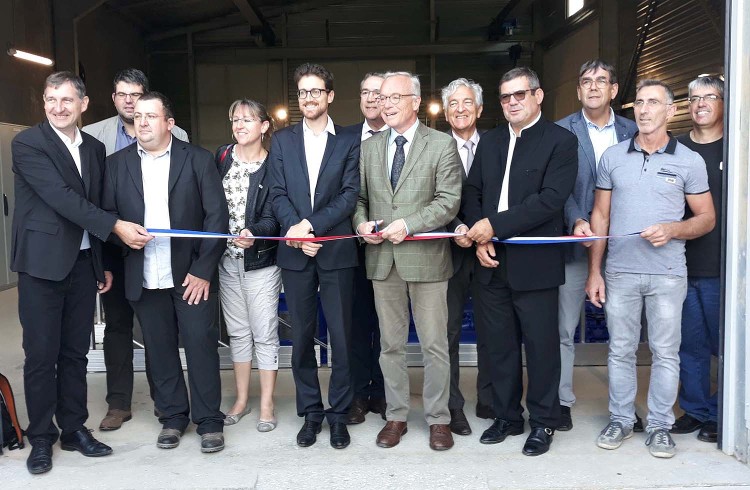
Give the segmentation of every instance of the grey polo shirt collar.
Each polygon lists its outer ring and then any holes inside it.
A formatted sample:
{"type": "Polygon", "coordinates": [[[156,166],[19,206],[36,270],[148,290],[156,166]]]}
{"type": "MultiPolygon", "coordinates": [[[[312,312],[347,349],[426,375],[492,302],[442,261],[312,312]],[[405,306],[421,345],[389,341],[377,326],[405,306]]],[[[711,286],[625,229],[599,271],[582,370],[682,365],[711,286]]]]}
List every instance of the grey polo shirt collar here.
{"type": "MultiPolygon", "coordinates": [[[[675,154],[676,147],[678,142],[676,138],[668,131],[669,140],[667,144],[663,147],[657,150],[656,153],[667,153],[673,155],[675,154]]],[[[636,139],[639,133],[640,132],[636,132],[630,141],[630,144],[628,148],[628,153],[632,152],[636,152],[647,153],[636,143],[636,139]]]]}

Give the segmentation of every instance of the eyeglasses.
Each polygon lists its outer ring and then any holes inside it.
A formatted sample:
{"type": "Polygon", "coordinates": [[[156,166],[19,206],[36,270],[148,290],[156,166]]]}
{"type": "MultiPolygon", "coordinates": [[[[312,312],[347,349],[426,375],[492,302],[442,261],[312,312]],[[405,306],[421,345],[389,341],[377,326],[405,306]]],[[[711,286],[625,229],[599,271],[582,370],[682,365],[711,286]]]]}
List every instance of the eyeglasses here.
{"type": "Polygon", "coordinates": [[[396,105],[400,103],[402,97],[410,97],[408,96],[416,97],[416,94],[401,94],[395,93],[388,96],[380,95],[377,98],[377,103],[380,105],[384,105],[387,99],[391,104],[396,105]]]}
{"type": "Polygon", "coordinates": [[[322,93],[329,93],[331,90],[324,89],[314,88],[310,90],[302,89],[298,90],[297,95],[299,99],[306,99],[308,94],[314,99],[316,99],[320,97],[322,93]]]}
{"type": "Polygon", "coordinates": [[[134,101],[137,101],[140,97],[144,96],[142,92],[125,93],[126,92],[115,92],[115,97],[120,100],[124,100],[129,97],[134,101]]]}
{"type": "Polygon", "coordinates": [[[361,89],[360,94],[361,98],[366,99],[371,95],[372,95],[376,100],[379,95],[381,91],[377,90],[361,89]]]}
{"type": "Polygon", "coordinates": [[[645,105],[651,108],[654,108],[661,105],[669,106],[674,104],[671,103],[666,103],[656,99],[649,99],[645,100],[641,99],[638,99],[633,102],[634,107],[641,108],[645,105]]]}
{"type": "MultiPolygon", "coordinates": [[[[464,107],[468,109],[474,107],[475,103],[472,99],[466,99],[462,101],[464,107]]],[[[459,106],[459,101],[455,100],[453,100],[448,103],[448,108],[451,109],[455,109],[459,106]]]]}
{"type": "Polygon", "coordinates": [[[154,122],[159,119],[162,118],[169,119],[165,116],[152,113],[143,114],[139,113],[135,113],[133,116],[134,121],[139,121],[144,119],[150,123],[154,122]]]}
{"type": "Polygon", "coordinates": [[[245,125],[249,125],[255,122],[259,122],[259,119],[249,118],[230,118],[229,121],[233,124],[239,124],[239,122],[243,122],[245,125]]]}
{"type": "Polygon", "coordinates": [[[589,89],[595,84],[597,88],[602,89],[606,88],[606,87],[610,82],[606,77],[600,77],[595,79],[588,78],[584,78],[580,80],[580,86],[584,88],[589,89]]]}
{"type": "Polygon", "coordinates": [[[723,100],[723,97],[715,94],[709,94],[704,96],[692,96],[688,99],[691,104],[695,104],[701,101],[704,101],[709,103],[714,102],[718,100],[723,100]]]}
{"type": "Polygon", "coordinates": [[[533,95],[538,88],[532,88],[534,89],[529,89],[516,91],[511,93],[500,94],[500,102],[504,105],[509,103],[512,95],[517,101],[522,101],[525,99],[527,91],[533,95]]]}

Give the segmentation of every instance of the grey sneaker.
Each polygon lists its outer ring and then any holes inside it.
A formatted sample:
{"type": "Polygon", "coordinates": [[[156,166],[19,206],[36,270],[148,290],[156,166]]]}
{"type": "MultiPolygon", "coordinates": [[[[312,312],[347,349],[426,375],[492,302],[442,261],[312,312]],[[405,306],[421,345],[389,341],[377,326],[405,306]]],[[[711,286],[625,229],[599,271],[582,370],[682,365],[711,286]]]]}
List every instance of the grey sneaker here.
{"type": "Polygon", "coordinates": [[[597,446],[604,449],[611,450],[619,448],[624,440],[632,437],[633,433],[632,429],[624,428],[620,422],[610,422],[601,432],[597,439],[597,446]]]}
{"type": "Polygon", "coordinates": [[[649,447],[649,451],[652,456],[660,458],[672,458],[675,454],[675,444],[667,429],[656,429],[651,431],[650,431],[647,439],[645,443],[649,447]]]}

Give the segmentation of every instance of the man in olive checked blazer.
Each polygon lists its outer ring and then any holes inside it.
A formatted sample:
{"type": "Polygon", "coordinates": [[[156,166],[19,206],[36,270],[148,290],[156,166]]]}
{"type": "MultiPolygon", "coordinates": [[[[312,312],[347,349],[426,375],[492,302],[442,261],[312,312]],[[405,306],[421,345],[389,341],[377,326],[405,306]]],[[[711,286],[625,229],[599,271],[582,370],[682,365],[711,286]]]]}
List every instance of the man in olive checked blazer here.
{"type": "Polygon", "coordinates": [[[430,429],[430,448],[445,451],[453,446],[448,406],[450,371],[447,337],[447,284],[453,272],[449,240],[403,241],[407,236],[422,232],[443,231],[459,210],[462,181],[460,161],[455,142],[449,135],[430,129],[418,122],[417,113],[421,101],[419,79],[407,72],[386,73],[378,99],[384,119],[390,130],[379,133],[362,143],[360,158],[361,188],[353,223],[360,235],[381,229],[382,237],[367,237],[366,264],[368,278],[372,280],[381,333],[380,365],[384,376],[387,407],[387,423],[376,439],[379,447],[395,447],[406,432],[406,422],[409,409],[409,380],[404,358],[408,335],[410,302],[424,358],[425,372],[423,395],[425,417],[430,429]]]}

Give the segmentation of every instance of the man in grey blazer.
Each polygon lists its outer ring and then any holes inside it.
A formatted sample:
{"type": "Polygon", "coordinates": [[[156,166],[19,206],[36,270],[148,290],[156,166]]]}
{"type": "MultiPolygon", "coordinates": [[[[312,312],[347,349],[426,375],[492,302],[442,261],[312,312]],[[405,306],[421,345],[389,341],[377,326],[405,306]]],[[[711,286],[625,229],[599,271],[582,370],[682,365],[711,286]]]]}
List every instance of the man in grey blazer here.
{"type": "MultiPolygon", "coordinates": [[[[125,297],[123,275],[123,260],[119,249],[108,255],[108,262],[113,274],[113,285],[109,292],[101,296],[106,318],[103,346],[107,380],[107,397],[108,411],[98,428],[103,431],[119,429],[123,423],[132,417],[131,404],[133,388],[133,310],[125,297]]],[[[134,120],[135,103],[149,90],[149,82],[144,73],[137,69],[129,68],[119,71],[114,78],[112,99],[118,114],[110,118],[83,127],[82,131],[91,135],[104,144],[107,156],[136,143],[134,120]]],[[[171,131],[175,137],[187,142],[188,138],[186,132],[175,125],[171,131]]],[[[117,247],[105,243],[105,249],[112,251],[117,247]]],[[[151,387],[151,378],[147,366],[147,378],[151,387]]]]}
{"type": "Polygon", "coordinates": [[[447,334],[447,286],[453,272],[450,248],[448,240],[404,241],[407,236],[422,232],[443,231],[459,211],[461,190],[461,165],[454,140],[446,134],[430,129],[419,123],[417,115],[421,100],[419,78],[407,72],[392,72],[385,75],[378,101],[381,105],[383,117],[390,130],[379,133],[362,143],[360,158],[361,189],[352,223],[362,235],[382,230],[382,236],[367,237],[366,264],[368,278],[372,280],[381,333],[380,365],[383,372],[387,405],[385,426],[378,435],[376,443],[380,447],[394,447],[407,431],[406,422],[409,409],[409,379],[404,356],[408,334],[410,302],[424,358],[425,371],[423,394],[425,417],[430,427],[430,447],[435,450],[445,450],[453,447],[448,406],[450,375],[447,334]]]}
{"type": "MultiPolygon", "coordinates": [[[[565,203],[564,214],[566,231],[575,235],[592,235],[589,221],[594,202],[594,194],[598,163],[601,156],[607,148],[633,136],[637,130],[636,124],[630,120],[614,114],[609,104],[618,93],[617,72],[613,66],[602,60],[597,59],[586,62],[580,67],[577,94],[583,108],[560,120],[557,124],[574,133],[578,139],[578,173],[573,192],[565,203]]],[[[580,322],[581,312],[586,294],[584,289],[588,274],[586,247],[579,245],[570,245],[566,252],[565,283],[559,287],[559,303],[558,312],[560,339],[561,367],[559,394],[561,409],[561,423],[556,430],[565,431],[572,429],[571,408],[575,402],[572,384],[575,353],[574,338],[575,331],[580,322]]]]}

